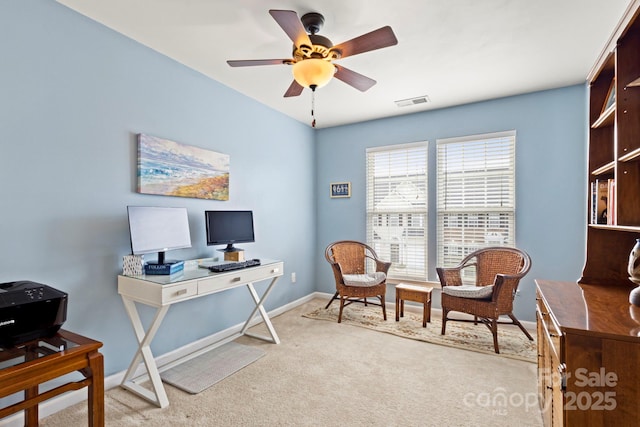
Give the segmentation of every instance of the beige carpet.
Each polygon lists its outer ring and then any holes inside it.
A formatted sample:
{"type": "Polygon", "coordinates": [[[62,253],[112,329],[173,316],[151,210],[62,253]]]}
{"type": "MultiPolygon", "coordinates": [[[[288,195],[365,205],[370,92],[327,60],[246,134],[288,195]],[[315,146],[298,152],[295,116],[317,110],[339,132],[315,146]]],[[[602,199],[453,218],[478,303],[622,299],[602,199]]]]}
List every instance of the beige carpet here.
{"type": "MultiPolygon", "coordinates": [[[[189,394],[169,385],[165,386],[171,405],[161,410],[118,386],[105,393],[106,425],[155,427],[178,426],[324,426],[329,427],[384,426],[542,426],[537,399],[536,365],[518,360],[407,339],[347,324],[313,320],[301,316],[326,304],[327,300],[315,299],[272,319],[282,344],[276,345],[244,336],[235,341],[265,350],[265,356],[199,394],[189,394]]],[[[80,403],[42,420],[41,427],[87,426],[86,403],[80,403]]],[[[257,325],[252,332],[264,334],[267,328],[257,325]]]]}
{"type": "MultiPolygon", "coordinates": [[[[347,323],[353,325],[412,339],[510,358],[537,363],[537,350],[535,341],[531,341],[516,327],[505,325],[498,325],[498,342],[501,354],[495,354],[492,333],[485,325],[462,322],[447,322],[446,335],[441,335],[441,318],[434,315],[426,328],[422,328],[422,313],[418,314],[408,311],[406,307],[404,315],[397,323],[395,319],[395,312],[387,307],[387,322],[383,319],[381,307],[370,305],[366,307],[362,304],[351,304],[343,309],[342,323],[347,323]]],[[[327,309],[320,307],[303,315],[308,318],[326,320],[337,322],[339,311],[339,304],[337,300],[327,309]]]]}

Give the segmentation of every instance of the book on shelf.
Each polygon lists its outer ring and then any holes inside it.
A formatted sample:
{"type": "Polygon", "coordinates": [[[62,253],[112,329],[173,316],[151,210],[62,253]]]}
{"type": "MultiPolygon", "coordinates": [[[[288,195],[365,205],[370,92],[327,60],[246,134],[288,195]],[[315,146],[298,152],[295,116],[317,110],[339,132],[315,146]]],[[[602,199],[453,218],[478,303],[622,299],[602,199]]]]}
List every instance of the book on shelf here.
{"type": "Polygon", "coordinates": [[[590,213],[590,222],[593,224],[597,224],[614,225],[615,211],[615,179],[599,179],[591,183],[590,196],[591,196],[590,203],[591,212],[590,213]]]}
{"type": "Polygon", "coordinates": [[[616,219],[615,221],[616,216],[615,207],[616,205],[615,200],[616,188],[616,184],[614,179],[609,179],[608,192],[608,198],[607,203],[608,201],[607,212],[607,225],[616,225],[616,219]]]}
{"type": "Polygon", "coordinates": [[[597,208],[598,204],[597,193],[597,182],[592,181],[590,184],[590,191],[589,195],[590,197],[589,202],[590,200],[589,209],[589,224],[597,224],[597,213],[598,209],[597,208]]]}
{"type": "Polygon", "coordinates": [[[145,274],[150,275],[172,275],[180,272],[184,270],[184,260],[175,262],[160,264],[146,263],[144,267],[145,274]]]}

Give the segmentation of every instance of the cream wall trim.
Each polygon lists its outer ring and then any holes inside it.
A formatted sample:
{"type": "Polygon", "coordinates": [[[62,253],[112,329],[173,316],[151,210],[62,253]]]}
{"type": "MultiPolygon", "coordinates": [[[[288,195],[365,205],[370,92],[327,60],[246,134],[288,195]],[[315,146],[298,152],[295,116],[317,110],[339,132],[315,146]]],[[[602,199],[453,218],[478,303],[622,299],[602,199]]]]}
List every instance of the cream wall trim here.
{"type": "Polygon", "coordinates": [[[623,31],[633,18],[635,12],[640,6],[640,0],[633,0],[628,6],[625,12],[599,56],[598,59],[588,74],[586,80],[587,83],[593,79],[593,78],[601,69],[608,56],[613,53],[618,39],[622,36],[623,31]]]}

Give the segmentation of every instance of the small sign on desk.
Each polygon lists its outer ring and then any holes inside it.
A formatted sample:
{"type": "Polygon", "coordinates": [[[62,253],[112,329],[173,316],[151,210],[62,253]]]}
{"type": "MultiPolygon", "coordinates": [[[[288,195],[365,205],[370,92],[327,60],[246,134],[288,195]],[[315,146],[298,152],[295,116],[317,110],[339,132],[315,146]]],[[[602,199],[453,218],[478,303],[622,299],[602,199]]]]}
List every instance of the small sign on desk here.
{"type": "Polygon", "coordinates": [[[237,250],[239,251],[228,252],[224,252],[224,260],[227,261],[244,261],[244,251],[242,250],[237,250]]]}

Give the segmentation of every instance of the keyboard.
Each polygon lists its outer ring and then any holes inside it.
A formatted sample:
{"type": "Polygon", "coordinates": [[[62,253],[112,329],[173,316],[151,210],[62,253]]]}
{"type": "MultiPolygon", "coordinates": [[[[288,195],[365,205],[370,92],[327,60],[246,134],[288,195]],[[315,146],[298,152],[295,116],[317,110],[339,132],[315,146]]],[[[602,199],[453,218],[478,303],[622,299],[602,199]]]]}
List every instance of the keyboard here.
{"type": "Polygon", "coordinates": [[[261,264],[259,259],[251,259],[249,260],[212,265],[207,268],[212,272],[218,272],[216,273],[224,272],[246,268],[260,265],[261,264]]]}

